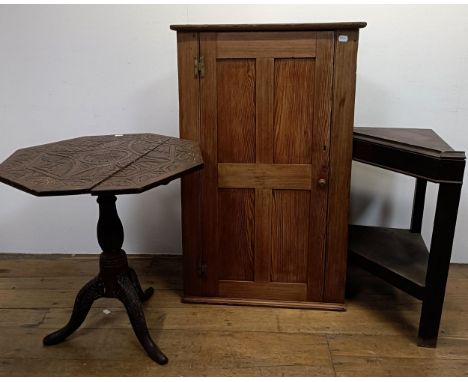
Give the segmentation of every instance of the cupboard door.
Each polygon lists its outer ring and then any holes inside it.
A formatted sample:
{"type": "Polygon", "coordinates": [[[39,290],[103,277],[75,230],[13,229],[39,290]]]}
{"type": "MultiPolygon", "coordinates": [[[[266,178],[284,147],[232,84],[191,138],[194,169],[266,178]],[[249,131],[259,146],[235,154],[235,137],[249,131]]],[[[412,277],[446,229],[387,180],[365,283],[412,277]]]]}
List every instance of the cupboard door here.
{"type": "Polygon", "coordinates": [[[334,32],[258,32],[200,33],[200,56],[204,58],[205,72],[200,81],[200,138],[205,164],[202,180],[202,255],[207,265],[203,288],[204,295],[236,298],[305,301],[321,301],[323,296],[328,174],[333,65],[334,32]]]}

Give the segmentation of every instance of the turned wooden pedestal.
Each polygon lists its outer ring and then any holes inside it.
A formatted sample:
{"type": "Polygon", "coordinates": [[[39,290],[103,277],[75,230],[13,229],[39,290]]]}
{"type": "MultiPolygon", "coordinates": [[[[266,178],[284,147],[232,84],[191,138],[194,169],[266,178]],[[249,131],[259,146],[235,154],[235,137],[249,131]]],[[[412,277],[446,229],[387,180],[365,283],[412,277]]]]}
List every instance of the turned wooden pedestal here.
{"type": "Polygon", "coordinates": [[[69,321],[63,328],[48,335],[43,339],[44,345],[52,345],[62,342],[77,329],[84,321],[94,301],[102,297],[116,298],[122,302],[125,307],[135,334],[148,355],[159,364],[164,364],[168,362],[167,358],[153,341],[149,333],[144,314],[142,303],[150,298],[154,291],[151,287],[143,291],[135,271],[128,266],[126,253],[121,249],[124,238],[123,228],[116,209],[115,202],[117,198],[113,195],[102,195],[97,198],[100,213],[97,228],[98,241],[102,249],[99,265],[100,270],[98,275],[81,288],[76,298],[72,314],[69,321]]]}

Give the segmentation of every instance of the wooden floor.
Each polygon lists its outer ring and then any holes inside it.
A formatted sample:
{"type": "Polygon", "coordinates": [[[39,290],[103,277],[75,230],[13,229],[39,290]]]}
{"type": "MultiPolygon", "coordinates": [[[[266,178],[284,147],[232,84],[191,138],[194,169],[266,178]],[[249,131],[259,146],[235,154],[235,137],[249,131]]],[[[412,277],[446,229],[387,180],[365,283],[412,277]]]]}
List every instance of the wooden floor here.
{"type": "Polygon", "coordinates": [[[169,358],[169,364],[165,366],[156,365],[144,354],[131,329],[125,312],[119,302],[109,299],[100,299],[94,306],[82,328],[62,344],[47,348],[42,346],[42,337],[67,322],[77,290],[97,272],[97,257],[75,256],[24,256],[0,255],[0,376],[428,376],[468,376],[468,265],[452,265],[438,346],[435,350],[415,346],[420,306],[419,302],[360,270],[351,270],[348,277],[353,296],[348,297],[347,312],[308,311],[291,309],[194,305],[180,303],[181,267],[180,257],[130,256],[130,264],[136,269],[144,286],[154,285],[157,293],[145,304],[146,315],[153,337],[169,358]]]}

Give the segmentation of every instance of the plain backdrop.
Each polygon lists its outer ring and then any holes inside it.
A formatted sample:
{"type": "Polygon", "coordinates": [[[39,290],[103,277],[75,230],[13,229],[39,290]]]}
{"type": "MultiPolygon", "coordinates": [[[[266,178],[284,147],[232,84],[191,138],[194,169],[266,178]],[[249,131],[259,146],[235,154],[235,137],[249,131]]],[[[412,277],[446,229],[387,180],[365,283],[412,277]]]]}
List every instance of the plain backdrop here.
{"type": "MultiPolygon", "coordinates": [[[[18,148],[85,135],[149,132],[178,136],[178,114],[176,33],[168,28],[170,24],[199,23],[242,23],[368,21],[368,27],[361,30],[359,46],[355,126],[432,128],[457,150],[468,150],[468,6],[415,5],[372,6],[260,5],[156,5],[116,6],[71,5],[55,6],[1,5],[0,13],[0,162],[18,148]]],[[[89,195],[46,198],[37,198],[0,183],[0,253],[99,253],[95,233],[98,211],[95,199],[89,195]]],[[[128,253],[181,254],[181,237],[179,181],[141,194],[118,197],[118,208],[126,233],[124,246],[128,253]]],[[[409,227],[414,179],[357,163],[353,164],[350,221],[354,223],[398,227],[409,227]]],[[[462,196],[452,258],[454,262],[468,262],[468,185],[462,196]]],[[[422,235],[429,245],[437,186],[430,184],[428,188],[427,205],[422,235]]]]}

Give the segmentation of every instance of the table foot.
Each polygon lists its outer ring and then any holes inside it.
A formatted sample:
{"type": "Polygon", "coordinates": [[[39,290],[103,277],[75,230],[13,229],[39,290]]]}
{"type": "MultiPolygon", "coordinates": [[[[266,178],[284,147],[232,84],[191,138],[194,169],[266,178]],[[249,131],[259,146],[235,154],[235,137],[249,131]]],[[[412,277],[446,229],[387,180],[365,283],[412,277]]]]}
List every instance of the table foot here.
{"type": "Polygon", "coordinates": [[[87,283],[79,292],[75,300],[73,311],[68,323],[63,328],[52,333],[43,338],[43,344],[48,346],[60,343],[64,341],[69,336],[79,328],[84,321],[94,301],[104,296],[104,288],[102,283],[97,276],[87,283]]]}
{"type": "Polygon", "coordinates": [[[136,291],[141,301],[144,302],[148,300],[154,293],[154,288],[150,287],[145,290],[143,290],[137,276],[136,272],[131,268],[130,267],[128,273],[131,282],[135,288],[136,291]]]}
{"type": "MultiPolygon", "coordinates": [[[[138,283],[139,289],[135,285],[130,272],[127,275],[123,275],[118,278],[116,292],[116,296],[124,305],[126,309],[133,329],[139,341],[151,359],[162,365],[168,363],[168,358],[165,356],[154,342],[150,336],[143,310],[142,299],[142,293],[145,298],[149,298],[153,293],[153,289],[149,288],[144,293],[138,283]]],[[[134,276],[136,276],[133,271],[134,276]]]]}

